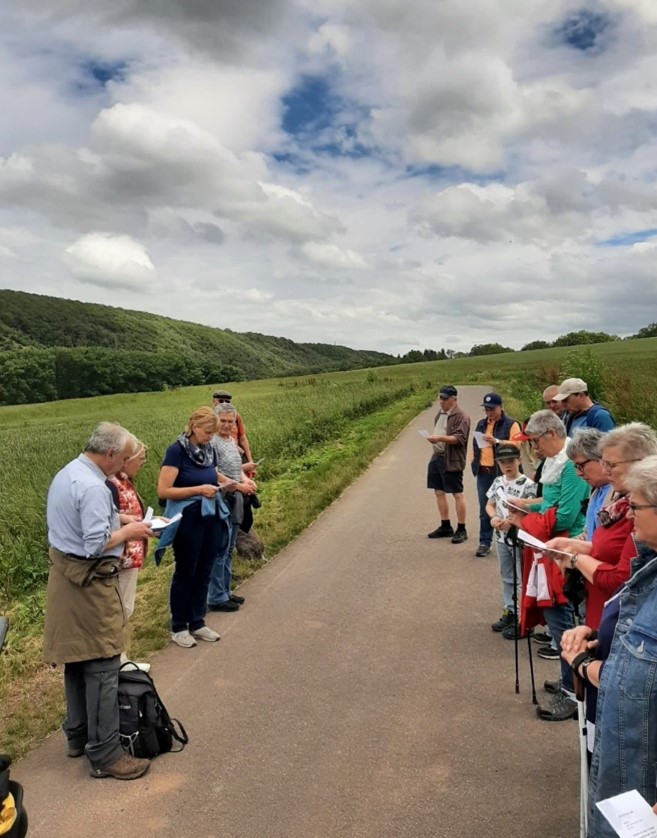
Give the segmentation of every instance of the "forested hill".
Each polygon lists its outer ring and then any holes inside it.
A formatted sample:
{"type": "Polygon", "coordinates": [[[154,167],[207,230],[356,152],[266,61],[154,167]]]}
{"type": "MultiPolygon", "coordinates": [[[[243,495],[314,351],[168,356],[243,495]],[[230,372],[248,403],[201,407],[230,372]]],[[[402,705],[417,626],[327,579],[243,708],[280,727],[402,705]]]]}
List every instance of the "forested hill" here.
{"type": "Polygon", "coordinates": [[[147,313],[7,290],[0,290],[0,404],[13,404],[153,389],[153,382],[157,382],[157,388],[180,386],[359,368],[395,363],[398,359],[384,353],[355,350],[335,345],[296,342],[253,332],[242,333],[190,323],[147,313]]]}

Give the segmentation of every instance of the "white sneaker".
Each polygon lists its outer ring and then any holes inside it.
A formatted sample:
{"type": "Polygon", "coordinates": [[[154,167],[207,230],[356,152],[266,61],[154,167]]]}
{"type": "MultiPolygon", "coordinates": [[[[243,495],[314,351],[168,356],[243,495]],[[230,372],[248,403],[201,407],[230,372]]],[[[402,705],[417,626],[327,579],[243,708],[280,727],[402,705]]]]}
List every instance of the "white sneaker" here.
{"type": "Polygon", "coordinates": [[[207,626],[204,626],[190,633],[195,638],[201,639],[210,642],[215,642],[221,639],[218,633],[207,626]]]}
{"type": "Polygon", "coordinates": [[[147,662],[140,662],[136,664],[136,665],[139,670],[145,673],[149,673],[151,668],[151,664],[147,662]]]}
{"type": "Polygon", "coordinates": [[[177,632],[173,632],[171,636],[172,641],[183,648],[190,648],[197,645],[196,640],[192,636],[188,630],[184,630],[177,632]]]}

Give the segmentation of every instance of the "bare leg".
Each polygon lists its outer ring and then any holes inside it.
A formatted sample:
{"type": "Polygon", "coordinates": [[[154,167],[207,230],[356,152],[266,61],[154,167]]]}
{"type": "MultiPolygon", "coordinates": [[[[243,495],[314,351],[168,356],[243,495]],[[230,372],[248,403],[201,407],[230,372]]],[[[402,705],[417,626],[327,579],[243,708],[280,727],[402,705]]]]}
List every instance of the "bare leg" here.
{"type": "Polygon", "coordinates": [[[445,492],[439,490],[435,490],[436,499],[439,515],[441,521],[445,521],[449,520],[449,508],[447,498],[445,492]]]}
{"type": "MultiPolygon", "coordinates": [[[[466,520],[466,507],[464,495],[463,493],[453,494],[458,524],[465,526],[466,520]]],[[[447,509],[447,503],[445,499],[445,506],[447,509]]]]}

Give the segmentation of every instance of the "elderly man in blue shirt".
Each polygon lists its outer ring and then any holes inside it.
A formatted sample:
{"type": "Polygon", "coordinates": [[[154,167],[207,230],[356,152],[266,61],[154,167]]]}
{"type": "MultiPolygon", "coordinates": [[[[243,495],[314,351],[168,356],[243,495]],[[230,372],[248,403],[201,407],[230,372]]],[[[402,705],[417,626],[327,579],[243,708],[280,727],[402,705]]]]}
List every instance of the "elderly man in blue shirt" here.
{"type": "Polygon", "coordinates": [[[118,678],[120,655],[123,650],[125,617],[118,585],[119,560],[127,541],[154,536],[147,524],[126,518],[122,526],[107,479],[121,469],[134,450],[135,437],[119,425],[103,422],[93,431],[82,454],[57,473],[49,489],[47,504],[49,567],[45,620],[44,659],[50,664],[63,664],[67,709],[64,731],[67,737],[69,757],[88,756],[91,777],[111,777],[128,780],[142,776],[148,770],[149,761],[124,754],[119,735],[118,678]]]}

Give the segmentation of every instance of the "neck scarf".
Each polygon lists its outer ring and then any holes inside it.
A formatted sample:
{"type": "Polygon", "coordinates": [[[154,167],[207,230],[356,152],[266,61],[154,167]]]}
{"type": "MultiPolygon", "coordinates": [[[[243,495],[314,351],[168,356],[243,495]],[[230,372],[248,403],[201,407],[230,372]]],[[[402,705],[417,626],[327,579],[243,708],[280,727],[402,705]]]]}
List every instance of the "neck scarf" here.
{"type": "Polygon", "coordinates": [[[215,462],[214,452],[210,444],[200,445],[193,444],[183,432],[178,438],[178,442],[181,446],[183,450],[192,462],[199,466],[203,467],[214,466],[215,462]]]}
{"type": "Polygon", "coordinates": [[[543,469],[541,474],[540,481],[543,485],[549,485],[557,483],[561,477],[564,468],[569,460],[566,454],[566,444],[556,456],[545,458],[543,469]]]}

